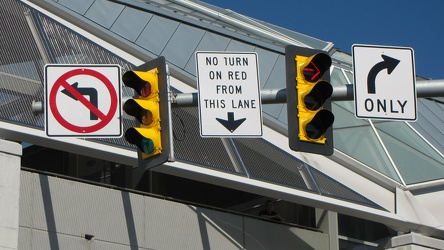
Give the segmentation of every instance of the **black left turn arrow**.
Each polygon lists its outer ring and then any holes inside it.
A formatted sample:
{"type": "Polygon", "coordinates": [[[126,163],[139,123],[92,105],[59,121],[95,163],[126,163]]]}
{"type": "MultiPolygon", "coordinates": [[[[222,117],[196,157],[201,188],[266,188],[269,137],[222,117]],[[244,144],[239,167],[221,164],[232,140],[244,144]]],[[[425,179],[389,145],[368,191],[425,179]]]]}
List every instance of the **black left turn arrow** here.
{"type": "MultiPolygon", "coordinates": [[[[76,82],[71,85],[78,93],[79,93],[84,96],[84,95],[88,95],[90,97],[89,100],[90,103],[97,108],[98,108],[98,94],[96,89],[94,88],[90,88],[86,87],[80,88],[78,86],[78,82],[76,82]]],[[[75,100],[78,101],[78,98],[69,91],[66,89],[65,89],[61,91],[63,93],[75,100]]],[[[90,111],[90,120],[98,120],[98,117],[94,112],[90,111]]]]}
{"type": "Polygon", "coordinates": [[[378,73],[385,69],[387,69],[387,74],[391,74],[398,64],[399,64],[400,60],[384,55],[380,55],[383,59],[383,61],[379,62],[373,66],[369,72],[367,79],[367,83],[368,91],[369,94],[374,94],[376,93],[375,84],[376,77],[378,73]]]}
{"type": "Polygon", "coordinates": [[[229,112],[227,113],[228,117],[228,120],[225,120],[220,118],[216,118],[217,122],[218,121],[232,133],[246,120],[246,118],[238,119],[239,120],[234,120],[234,112],[229,112]]]}

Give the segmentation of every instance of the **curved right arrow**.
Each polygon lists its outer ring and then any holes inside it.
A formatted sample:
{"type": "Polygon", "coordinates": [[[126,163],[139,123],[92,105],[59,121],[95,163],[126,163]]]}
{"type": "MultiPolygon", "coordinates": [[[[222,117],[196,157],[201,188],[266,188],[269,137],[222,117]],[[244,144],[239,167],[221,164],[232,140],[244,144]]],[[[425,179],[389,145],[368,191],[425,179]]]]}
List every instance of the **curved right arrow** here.
{"type": "Polygon", "coordinates": [[[383,59],[384,60],[374,65],[371,69],[368,75],[367,80],[368,93],[370,94],[374,94],[376,93],[375,86],[375,80],[378,73],[385,69],[387,69],[387,74],[391,74],[398,64],[399,64],[400,60],[384,55],[380,55],[383,59]]]}

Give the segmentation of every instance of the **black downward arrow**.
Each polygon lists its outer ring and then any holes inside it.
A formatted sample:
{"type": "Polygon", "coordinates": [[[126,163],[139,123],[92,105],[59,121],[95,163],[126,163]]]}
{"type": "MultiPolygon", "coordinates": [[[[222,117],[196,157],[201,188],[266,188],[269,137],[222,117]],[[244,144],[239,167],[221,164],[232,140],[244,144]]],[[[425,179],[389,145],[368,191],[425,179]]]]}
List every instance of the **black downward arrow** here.
{"type": "MultiPolygon", "coordinates": [[[[97,108],[98,108],[98,94],[96,89],[94,88],[89,88],[85,87],[81,88],[78,87],[78,82],[76,82],[71,85],[74,89],[76,91],[82,95],[87,95],[90,97],[89,100],[90,103],[97,108]]],[[[69,91],[66,89],[60,91],[78,102],[78,98],[69,91]]],[[[90,120],[98,120],[98,116],[92,111],[90,111],[90,120]]]]}
{"type": "Polygon", "coordinates": [[[220,118],[216,118],[217,122],[218,121],[232,133],[246,120],[246,118],[238,119],[239,120],[234,120],[234,112],[229,112],[227,113],[228,117],[228,120],[225,120],[220,118]]]}
{"type": "Polygon", "coordinates": [[[380,55],[383,59],[384,60],[374,65],[369,72],[367,80],[368,93],[371,94],[375,94],[376,92],[375,87],[375,83],[376,77],[378,73],[385,69],[387,69],[387,74],[391,74],[398,64],[399,64],[400,60],[384,55],[380,55]]]}

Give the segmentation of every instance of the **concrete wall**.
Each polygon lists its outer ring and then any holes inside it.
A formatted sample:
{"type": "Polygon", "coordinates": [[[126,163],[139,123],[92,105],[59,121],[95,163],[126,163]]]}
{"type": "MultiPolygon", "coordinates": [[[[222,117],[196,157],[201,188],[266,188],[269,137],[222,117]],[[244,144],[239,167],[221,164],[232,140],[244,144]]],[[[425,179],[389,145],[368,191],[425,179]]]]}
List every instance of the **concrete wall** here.
{"type": "Polygon", "coordinates": [[[252,218],[184,204],[122,191],[23,171],[21,175],[19,250],[34,249],[194,249],[329,249],[328,235],[252,218]]]}
{"type": "Polygon", "coordinates": [[[20,183],[20,162],[22,151],[22,146],[18,143],[2,140],[0,140],[0,250],[7,249],[17,249],[18,236],[19,230],[19,205],[20,183]]]}

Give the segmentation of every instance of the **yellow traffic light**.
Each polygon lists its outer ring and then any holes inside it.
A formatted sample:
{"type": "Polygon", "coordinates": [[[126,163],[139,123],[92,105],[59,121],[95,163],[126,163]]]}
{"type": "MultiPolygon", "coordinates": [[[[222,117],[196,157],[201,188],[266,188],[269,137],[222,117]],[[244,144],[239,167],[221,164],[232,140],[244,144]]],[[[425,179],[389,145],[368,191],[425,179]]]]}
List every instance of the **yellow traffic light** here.
{"type": "Polygon", "coordinates": [[[326,143],[325,131],[333,124],[334,118],[333,114],[328,110],[324,109],[324,105],[327,100],[332,95],[333,89],[329,82],[321,80],[325,72],[328,71],[331,65],[331,59],[326,53],[318,53],[309,57],[297,55],[295,58],[296,62],[296,73],[298,104],[299,135],[299,140],[322,144],[326,143]]]}
{"type": "Polygon", "coordinates": [[[158,75],[159,71],[158,68],[155,68],[145,72],[136,70],[128,71],[123,75],[122,79],[125,85],[126,86],[134,89],[141,98],[150,98],[154,95],[158,95],[159,91],[159,79],[158,75]]]}
{"type": "Polygon", "coordinates": [[[298,151],[308,152],[326,155],[331,155],[333,152],[333,136],[331,127],[334,121],[334,116],[331,111],[331,102],[330,98],[334,89],[329,82],[330,78],[329,71],[332,61],[329,55],[321,51],[305,48],[293,46],[287,46],[286,51],[287,91],[288,129],[289,144],[291,149],[298,151]]]}
{"type": "Polygon", "coordinates": [[[129,128],[125,133],[125,139],[129,142],[137,146],[141,151],[141,155],[142,159],[146,159],[162,152],[161,129],[159,100],[155,94],[151,94],[151,99],[130,99],[126,101],[123,107],[126,113],[133,116],[138,120],[140,127],[129,128]]]}
{"type": "Polygon", "coordinates": [[[135,118],[135,126],[128,129],[125,133],[125,138],[128,142],[137,146],[139,154],[139,165],[148,168],[161,164],[167,161],[169,157],[170,146],[169,141],[169,127],[168,123],[169,115],[169,106],[167,80],[165,58],[161,57],[140,66],[133,70],[124,73],[122,79],[125,86],[133,88],[136,94],[134,98],[126,101],[123,106],[123,110],[129,115],[135,118]]]}

